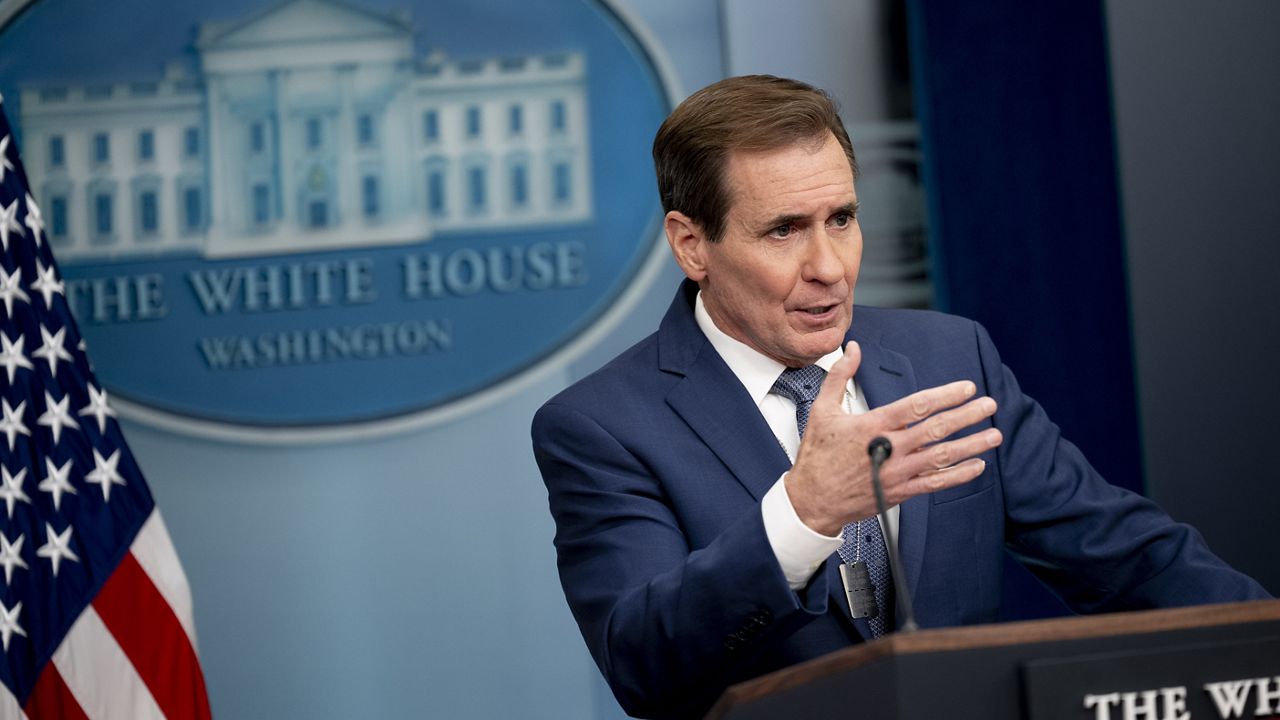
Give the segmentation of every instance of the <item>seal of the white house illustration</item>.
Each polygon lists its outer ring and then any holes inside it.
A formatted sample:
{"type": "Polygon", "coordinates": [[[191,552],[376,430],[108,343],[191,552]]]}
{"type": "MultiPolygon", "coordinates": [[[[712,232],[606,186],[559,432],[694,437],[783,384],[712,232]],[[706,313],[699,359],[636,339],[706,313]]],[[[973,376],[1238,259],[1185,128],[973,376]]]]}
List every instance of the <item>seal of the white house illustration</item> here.
{"type": "Polygon", "coordinates": [[[648,142],[671,106],[671,92],[642,34],[607,2],[572,0],[531,4],[512,0],[414,2],[311,0],[194,2],[41,0],[29,3],[0,29],[0,83],[69,299],[105,387],[143,417],[210,432],[330,429],[425,417],[515,381],[605,321],[654,255],[660,211],[650,178],[648,142]]]}

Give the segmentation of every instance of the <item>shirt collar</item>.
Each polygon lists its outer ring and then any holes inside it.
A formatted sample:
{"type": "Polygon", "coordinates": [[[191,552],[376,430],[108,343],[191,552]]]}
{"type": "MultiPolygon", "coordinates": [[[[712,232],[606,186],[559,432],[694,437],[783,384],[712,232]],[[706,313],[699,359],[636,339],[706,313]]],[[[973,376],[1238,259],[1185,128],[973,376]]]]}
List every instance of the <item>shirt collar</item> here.
{"type": "MultiPolygon", "coordinates": [[[[695,319],[699,327],[720,356],[744,386],[757,406],[767,397],[775,382],[786,366],[728,335],[718,328],[706,310],[700,290],[695,301],[695,319]]],[[[829,372],[831,368],[842,356],[843,346],[816,360],[814,364],[829,372]]]]}

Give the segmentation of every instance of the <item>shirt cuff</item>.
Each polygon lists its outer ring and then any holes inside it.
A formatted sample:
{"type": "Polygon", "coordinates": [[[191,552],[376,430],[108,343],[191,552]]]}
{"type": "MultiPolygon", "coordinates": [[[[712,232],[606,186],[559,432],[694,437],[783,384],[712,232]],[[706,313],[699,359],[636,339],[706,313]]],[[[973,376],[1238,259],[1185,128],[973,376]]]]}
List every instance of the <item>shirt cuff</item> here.
{"type": "Polygon", "coordinates": [[[805,586],[823,561],[840,547],[843,539],[839,536],[826,536],[811,529],[798,517],[786,491],[784,473],[763,498],[761,507],[766,535],[786,579],[793,590],[800,590],[805,586]]]}

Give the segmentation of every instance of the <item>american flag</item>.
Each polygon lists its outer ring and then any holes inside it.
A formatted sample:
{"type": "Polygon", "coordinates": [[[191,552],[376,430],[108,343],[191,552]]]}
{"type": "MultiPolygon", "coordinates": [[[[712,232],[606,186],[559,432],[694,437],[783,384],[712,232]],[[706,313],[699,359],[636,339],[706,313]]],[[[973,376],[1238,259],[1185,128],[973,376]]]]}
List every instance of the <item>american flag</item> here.
{"type": "Polygon", "coordinates": [[[197,656],[189,587],[159,512],[118,426],[105,389],[94,378],[44,231],[44,221],[32,196],[0,98],[0,365],[0,619],[0,718],[101,718],[105,720],[145,718],[209,718],[208,698],[197,656]]]}

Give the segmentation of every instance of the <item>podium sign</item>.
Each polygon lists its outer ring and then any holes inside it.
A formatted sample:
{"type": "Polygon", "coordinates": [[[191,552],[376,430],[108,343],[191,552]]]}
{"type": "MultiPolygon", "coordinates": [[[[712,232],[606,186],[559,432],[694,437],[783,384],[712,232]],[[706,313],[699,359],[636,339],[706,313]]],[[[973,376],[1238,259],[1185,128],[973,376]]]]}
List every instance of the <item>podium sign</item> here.
{"type": "Polygon", "coordinates": [[[768,720],[799,717],[857,718],[861,720],[908,718],[945,718],[953,720],[1197,720],[1204,718],[1254,718],[1280,715],[1280,601],[1253,602],[924,631],[908,635],[891,635],[729,688],[707,717],[716,720],[768,720]]]}
{"type": "Polygon", "coordinates": [[[1254,718],[1280,715],[1280,628],[1273,634],[1254,640],[1228,641],[1183,645],[1157,650],[1141,650],[1025,662],[1024,685],[1030,720],[1075,720],[1088,717],[1100,720],[1139,718],[1154,720],[1190,720],[1196,718],[1254,718]]]}

